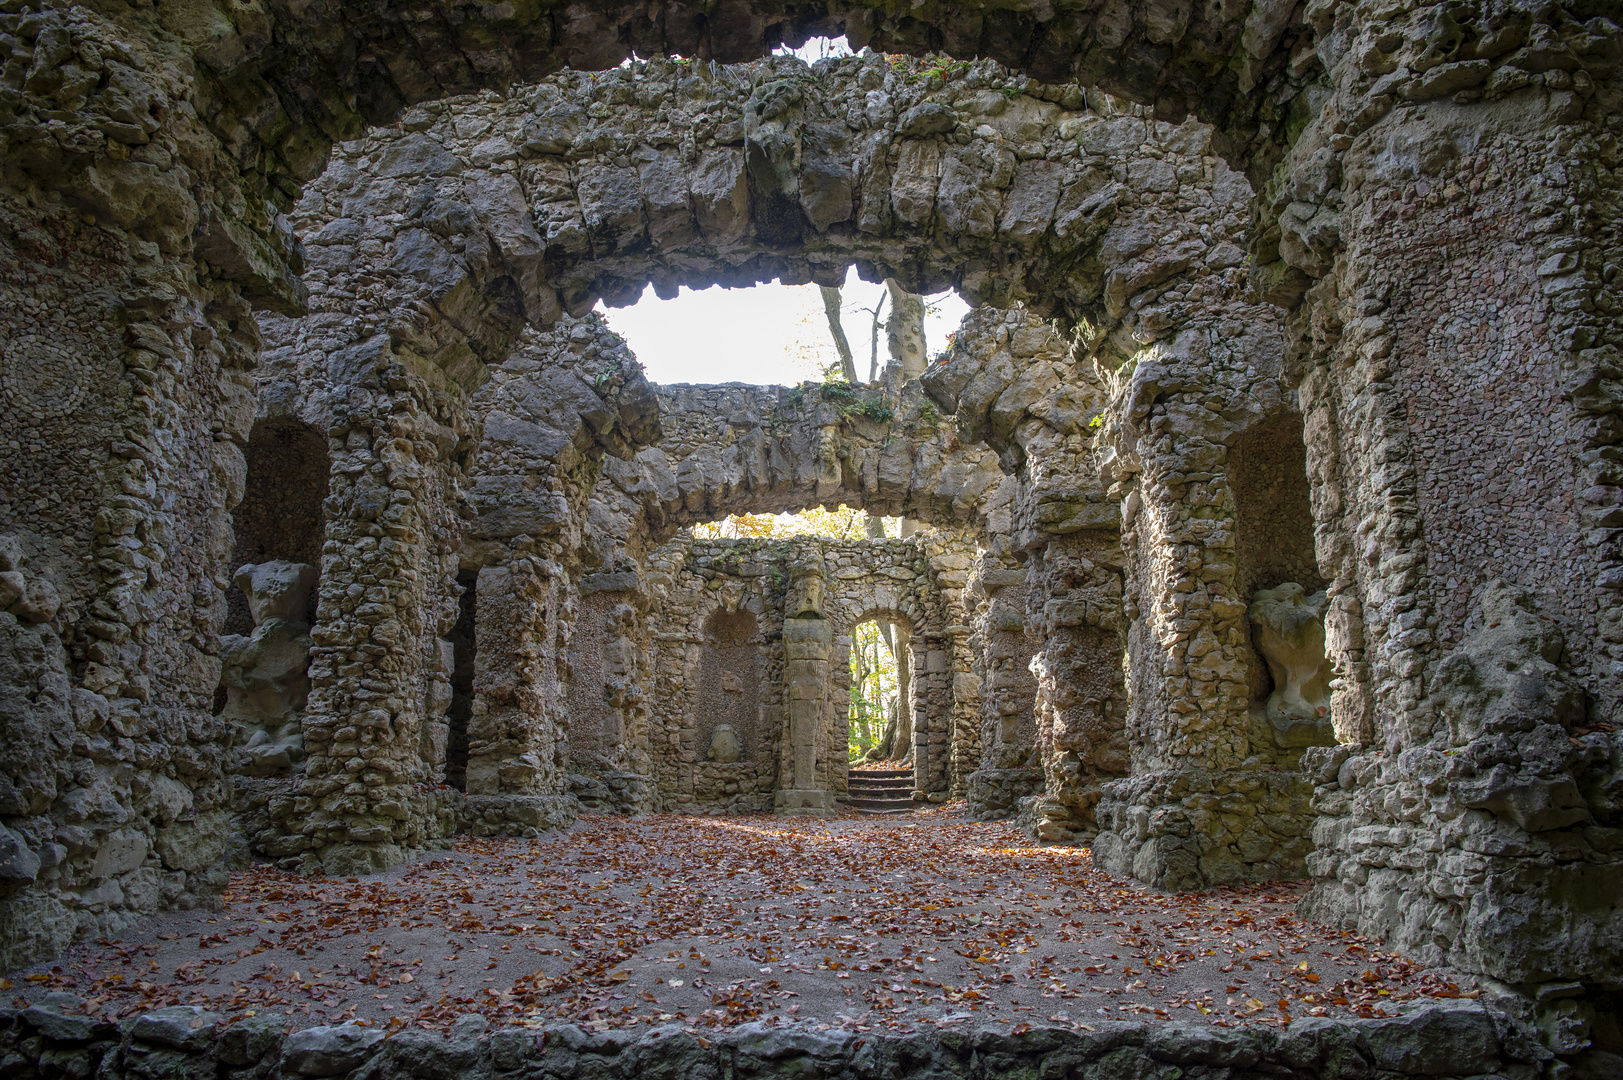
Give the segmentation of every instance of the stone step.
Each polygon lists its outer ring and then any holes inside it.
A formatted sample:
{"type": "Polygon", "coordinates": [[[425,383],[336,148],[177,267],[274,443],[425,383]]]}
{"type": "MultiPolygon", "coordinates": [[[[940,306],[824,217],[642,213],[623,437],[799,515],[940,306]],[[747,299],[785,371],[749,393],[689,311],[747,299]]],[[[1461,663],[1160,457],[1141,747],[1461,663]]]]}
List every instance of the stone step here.
{"type": "Polygon", "coordinates": [[[859,795],[848,799],[847,806],[852,809],[873,810],[911,810],[916,804],[910,799],[896,799],[866,798],[859,795]]]}
{"type": "Polygon", "coordinates": [[[893,817],[910,815],[914,810],[910,807],[903,809],[878,809],[852,808],[853,812],[862,816],[893,817]]]}
{"type": "Polygon", "coordinates": [[[913,771],[909,769],[879,770],[858,770],[854,769],[848,771],[848,776],[853,779],[861,778],[866,779],[912,779],[913,771]]]}
{"type": "Polygon", "coordinates": [[[911,790],[913,782],[911,777],[902,777],[879,779],[852,776],[848,781],[851,788],[879,789],[888,790],[911,790]]]}

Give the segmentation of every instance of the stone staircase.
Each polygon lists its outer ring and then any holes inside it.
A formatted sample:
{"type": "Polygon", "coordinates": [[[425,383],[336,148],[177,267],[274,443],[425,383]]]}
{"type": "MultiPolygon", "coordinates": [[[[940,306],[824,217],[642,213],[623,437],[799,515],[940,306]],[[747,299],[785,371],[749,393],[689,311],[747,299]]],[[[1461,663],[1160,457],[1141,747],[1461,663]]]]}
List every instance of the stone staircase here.
{"type": "Polygon", "coordinates": [[[910,814],[916,805],[911,798],[914,784],[912,770],[907,768],[875,769],[851,769],[848,774],[849,784],[848,808],[860,814],[872,816],[893,816],[910,814]]]}

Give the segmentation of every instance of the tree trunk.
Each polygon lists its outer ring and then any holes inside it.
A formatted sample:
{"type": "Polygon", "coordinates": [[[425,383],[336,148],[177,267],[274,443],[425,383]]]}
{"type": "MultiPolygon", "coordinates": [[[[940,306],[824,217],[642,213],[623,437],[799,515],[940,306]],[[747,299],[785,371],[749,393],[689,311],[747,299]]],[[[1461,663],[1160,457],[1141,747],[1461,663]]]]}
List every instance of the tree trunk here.
{"type": "Polygon", "coordinates": [[[913,717],[910,698],[911,670],[911,657],[908,632],[900,627],[894,627],[894,650],[897,672],[896,746],[891,749],[902,762],[911,761],[914,752],[913,717]]]}
{"type": "Polygon", "coordinates": [[[852,384],[858,384],[858,379],[852,350],[843,328],[841,320],[842,295],[839,287],[820,286],[820,290],[830,331],[840,358],[842,371],[846,380],[852,384]]]}
{"type": "Polygon", "coordinates": [[[903,383],[911,381],[924,374],[927,364],[927,356],[924,329],[925,304],[922,296],[904,291],[894,279],[885,279],[891,302],[891,315],[887,325],[888,344],[892,361],[899,366],[903,383]]]}
{"type": "Polygon", "coordinates": [[[891,759],[897,730],[897,725],[894,715],[887,722],[882,734],[876,743],[872,751],[865,760],[875,760],[882,761],[891,759]]]}

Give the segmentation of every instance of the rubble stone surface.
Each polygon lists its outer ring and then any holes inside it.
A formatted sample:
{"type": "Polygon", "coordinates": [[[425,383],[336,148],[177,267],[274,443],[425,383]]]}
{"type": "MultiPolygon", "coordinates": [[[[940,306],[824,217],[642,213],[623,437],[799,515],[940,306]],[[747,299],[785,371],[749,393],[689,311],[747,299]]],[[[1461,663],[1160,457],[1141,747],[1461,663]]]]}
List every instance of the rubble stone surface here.
{"type": "MultiPolygon", "coordinates": [[[[356,875],[404,860],[459,831],[520,833],[569,824],[581,808],[831,809],[842,780],[841,640],[865,613],[909,624],[916,793],[1016,818],[1048,842],[1091,843],[1101,866],[1171,889],[1311,874],[1313,916],[1522,988],[1554,1054],[1613,1053],[1593,1003],[1623,982],[1618,708],[1623,699],[1622,30],[1605,4],[1354,3],[934,5],[496,5],[100,4],[0,1],[0,937],[0,967],[32,962],[161,908],[212,904],[234,848],[308,871],[356,875]],[[691,286],[842,282],[849,266],[913,292],[953,287],[976,306],[946,353],[870,387],[653,386],[591,308],[691,286]],[[709,549],[684,530],[720,516],[845,503],[933,529],[897,545],[709,549]],[[838,31],[863,53],[807,65],[772,48],[838,31]],[[722,724],[738,738],[737,762],[707,752],[722,724]],[[1269,597],[1294,583],[1294,631],[1269,597]]],[[[1381,1070],[1453,1068],[1441,1059],[1370,1049],[1381,1070]]],[[[317,1038],[301,1069],[337,1069],[343,1055],[317,1038]]],[[[1123,1076],[1162,1068],[1123,1049],[1123,1076]]],[[[81,1022],[43,1016],[42,1040],[81,1022]]]]}

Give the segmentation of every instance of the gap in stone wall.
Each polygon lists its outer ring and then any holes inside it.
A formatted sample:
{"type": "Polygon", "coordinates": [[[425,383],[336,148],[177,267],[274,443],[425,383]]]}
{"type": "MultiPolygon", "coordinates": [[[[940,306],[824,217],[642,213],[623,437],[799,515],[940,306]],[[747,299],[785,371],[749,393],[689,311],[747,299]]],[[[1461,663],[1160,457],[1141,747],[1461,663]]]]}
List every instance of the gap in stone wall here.
{"type": "Polygon", "coordinates": [[[900,679],[900,653],[909,647],[909,630],[904,625],[882,617],[865,618],[854,626],[848,658],[849,686],[846,717],[847,745],[853,762],[868,749],[878,749],[882,760],[899,760],[906,756],[905,735],[912,729],[909,723],[901,745],[892,729],[911,704],[904,697],[906,690],[900,679]],[[859,736],[859,728],[869,715],[871,730],[859,736]],[[869,637],[863,633],[865,627],[874,627],[874,637],[869,637]],[[867,671],[866,681],[859,666],[867,671]],[[891,641],[885,641],[887,630],[891,641]]]}
{"type": "MultiPolygon", "coordinates": [[[[769,282],[744,288],[711,287],[697,290],[682,285],[675,297],[660,296],[654,285],[647,285],[634,302],[620,308],[600,304],[599,309],[609,327],[623,337],[653,382],[664,384],[712,384],[734,382],[758,385],[792,385],[839,371],[840,360],[818,286],[769,282]]],[[[859,382],[882,381],[890,353],[886,325],[892,308],[884,283],[864,281],[851,266],[841,287],[840,321],[852,352],[859,382]],[[873,309],[880,311],[876,329],[873,309]]],[[[970,308],[955,292],[950,290],[924,298],[924,350],[931,355],[942,351],[970,308]]]]}
{"type": "Polygon", "coordinates": [[[453,651],[453,667],[451,675],[452,697],[447,713],[448,731],[445,768],[445,782],[454,789],[465,790],[469,748],[469,734],[476,658],[477,572],[463,572],[458,575],[457,582],[463,591],[459,599],[458,618],[450,634],[453,651]]]}

